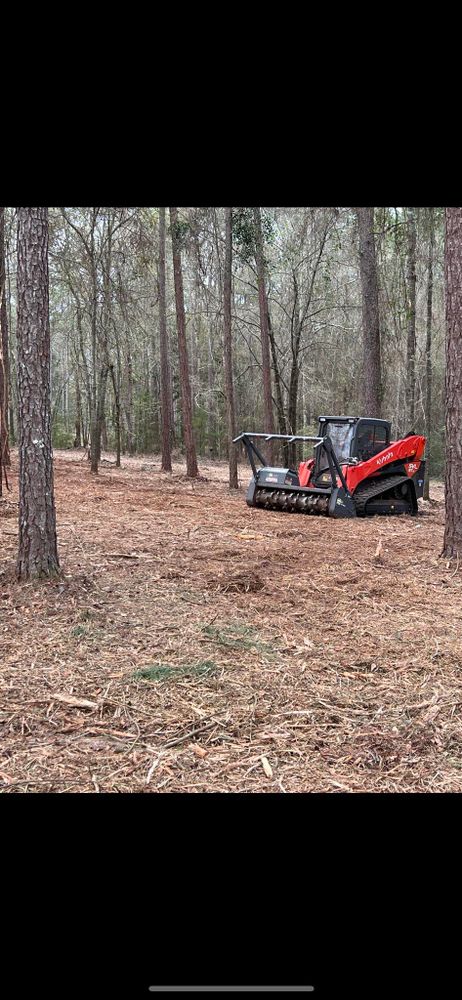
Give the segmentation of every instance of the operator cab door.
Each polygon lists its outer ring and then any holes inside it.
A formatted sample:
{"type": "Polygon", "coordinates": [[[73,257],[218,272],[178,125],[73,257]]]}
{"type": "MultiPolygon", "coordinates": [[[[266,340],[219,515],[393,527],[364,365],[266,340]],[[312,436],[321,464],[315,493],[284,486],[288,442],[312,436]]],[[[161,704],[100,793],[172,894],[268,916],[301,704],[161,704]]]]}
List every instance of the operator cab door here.
{"type": "MultiPolygon", "coordinates": [[[[352,445],[354,439],[355,421],[350,417],[343,420],[321,420],[319,436],[329,436],[331,440],[338,461],[340,465],[349,463],[352,445]]],[[[332,479],[327,454],[321,443],[315,450],[315,465],[313,477],[314,484],[318,487],[327,487],[332,485],[332,479]]]]}
{"type": "Polygon", "coordinates": [[[366,461],[382,451],[387,447],[390,441],[390,424],[386,421],[376,420],[360,419],[356,424],[354,439],[352,443],[352,456],[360,462],[366,461]]]}

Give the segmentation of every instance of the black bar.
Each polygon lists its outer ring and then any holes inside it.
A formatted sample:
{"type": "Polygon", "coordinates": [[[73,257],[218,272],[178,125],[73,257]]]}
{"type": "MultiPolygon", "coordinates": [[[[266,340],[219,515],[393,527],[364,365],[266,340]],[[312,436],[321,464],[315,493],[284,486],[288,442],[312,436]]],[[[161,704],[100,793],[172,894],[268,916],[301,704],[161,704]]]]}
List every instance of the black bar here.
{"type": "MultiPolygon", "coordinates": [[[[241,440],[245,447],[252,470],[254,476],[257,477],[257,470],[253,454],[254,452],[264,468],[268,464],[265,458],[256,446],[250,439],[249,435],[243,433],[232,442],[234,443],[241,440]]],[[[264,436],[263,434],[258,436],[264,436]]]]}
{"type": "Polygon", "coordinates": [[[315,436],[273,434],[250,432],[244,432],[234,439],[232,443],[236,443],[241,440],[252,437],[263,438],[267,441],[274,440],[286,440],[290,442],[297,441],[311,441],[322,442],[325,438],[321,436],[315,436]]]}
{"type": "Polygon", "coordinates": [[[332,442],[329,436],[326,436],[323,443],[328,459],[332,480],[333,487],[337,486],[337,480],[336,476],[338,475],[341,481],[343,487],[348,496],[350,495],[344,476],[333,447],[332,442]]]}
{"type": "Polygon", "coordinates": [[[240,992],[254,992],[258,991],[267,992],[314,992],[314,986],[149,986],[149,991],[154,992],[172,992],[176,991],[199,992],[223,992],[227,991],[240,992]]]}

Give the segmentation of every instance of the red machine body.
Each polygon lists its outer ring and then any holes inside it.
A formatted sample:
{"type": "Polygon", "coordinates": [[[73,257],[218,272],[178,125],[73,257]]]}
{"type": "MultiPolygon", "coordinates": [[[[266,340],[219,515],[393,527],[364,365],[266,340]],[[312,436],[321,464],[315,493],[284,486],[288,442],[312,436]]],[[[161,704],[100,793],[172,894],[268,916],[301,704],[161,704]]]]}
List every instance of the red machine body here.
{"type": "MultiPolygon", "coordinates": [[[[425,437],[418,435],[412,435],[391,443],[381,451],[369,459],[354,465],[340,465],[349,490],[353,494],[360,483],[365,480],[376,476],[378,471],[391,464],[398,461],[403,462],[406,473],[410,478],[414,478],[420,467],[422,458],[424,454],[426,441],[425,437]]],[[[314,468],[315,460],[310,458],[309,460],[300,462],[298,471],[300,487],[309,487],[312,472],[314,468]]]]}

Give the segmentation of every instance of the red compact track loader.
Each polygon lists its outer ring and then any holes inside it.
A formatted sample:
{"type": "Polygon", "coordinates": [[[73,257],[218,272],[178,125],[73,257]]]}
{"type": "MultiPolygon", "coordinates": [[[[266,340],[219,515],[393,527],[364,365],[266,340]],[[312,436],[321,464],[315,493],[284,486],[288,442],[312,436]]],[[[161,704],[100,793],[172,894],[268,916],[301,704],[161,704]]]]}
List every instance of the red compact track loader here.
{"type": "Polygon", "coordinates": [[[281,511],[317,514],[339,518],[385,514],[418,514],[417,500],[423,495],[425,463],[423,459],[426,439],[412,432],[402,439],[390,442],[391,424],[387,421],[370,417],[320,416],[318,436],[242,433],[234,440],[245,446],[253,474],[247,493],[246,501],[249,506],[281,511]],[[315,442],[313,458],[300,462],[297,472],[289,468],[270,468],[253,440],[257,438],[269,442],[275,440],[293,443],[299,441],[315,442]]]}

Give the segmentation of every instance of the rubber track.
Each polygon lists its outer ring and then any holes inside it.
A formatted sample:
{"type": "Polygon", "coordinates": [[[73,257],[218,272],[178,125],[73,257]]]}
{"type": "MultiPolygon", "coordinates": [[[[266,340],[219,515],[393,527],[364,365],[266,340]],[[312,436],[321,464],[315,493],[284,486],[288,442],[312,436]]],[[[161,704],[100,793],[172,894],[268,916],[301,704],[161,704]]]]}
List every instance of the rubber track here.
{"type": "Polygon", "coordinates": [[[408,476],[395,475],[390,476],[384,476],[370,483],[364,487],[359,486],[353,495],[353,498],[358,516],[366,515],[365,509],[368,502],[381,494],[398,485],[405,482],[409,482],[408,476]]]}

